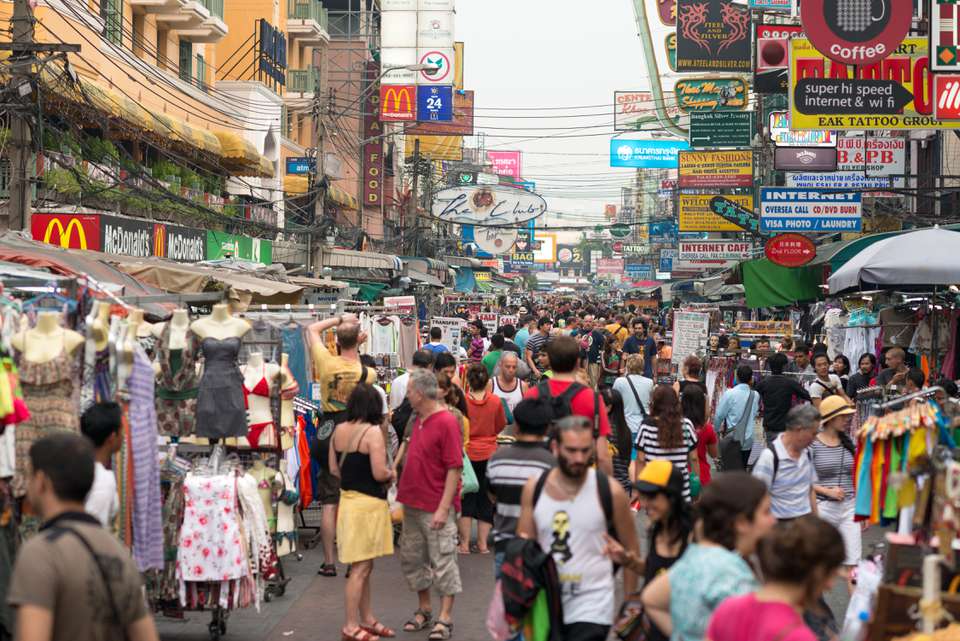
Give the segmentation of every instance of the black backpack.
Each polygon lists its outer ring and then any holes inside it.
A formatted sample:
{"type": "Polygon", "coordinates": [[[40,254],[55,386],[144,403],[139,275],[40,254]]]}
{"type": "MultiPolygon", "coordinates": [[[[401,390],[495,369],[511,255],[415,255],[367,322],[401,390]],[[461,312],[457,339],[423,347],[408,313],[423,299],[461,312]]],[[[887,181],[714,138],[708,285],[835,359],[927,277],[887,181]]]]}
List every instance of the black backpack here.
{"type": "MultiPolygon", "coordinates": [[[[553,396],[548,379],[538,383],[538,397],[547,401],[551,412],[551,420],[555,422],[572,414],[572,401],[580,391],[588,388],[580,383],[574,381],[560,396],[553,396]]],[[[599,438],[599,405],[600,397],[598,393],[593,390],[594,400],[594,409],[593,424],[594,438],[599,438]]]]}
{"type": "Polygon", "coordinates": [[[554,560],[551,554],[544,552],[536,540],[524,539],[518,537],[509,540],[506,545],[504,560],[501,569],[501,588],[507,622],[513,630],[520,630],[525,617],[533,605],[540,591],[545,591],[550,617],[550,628],[548,641],[560,641],[562,637],[563,614],[561,585],[554,560]]]}

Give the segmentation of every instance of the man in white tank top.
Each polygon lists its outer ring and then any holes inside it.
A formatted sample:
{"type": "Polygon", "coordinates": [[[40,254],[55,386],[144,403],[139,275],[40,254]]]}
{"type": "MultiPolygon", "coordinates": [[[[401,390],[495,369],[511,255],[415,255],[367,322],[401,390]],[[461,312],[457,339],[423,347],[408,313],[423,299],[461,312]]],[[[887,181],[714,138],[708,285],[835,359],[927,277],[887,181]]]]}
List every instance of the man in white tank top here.
{"type": "MultiPolygon", "coordinates": [[[[563,622],[562,638],[566,641],[604,641],[614,620],[615,598],[614,566],[605,553],[608,524],[598,484],[603,483],[608,487],[616,538],[626,550],[639,554],[638,541],[626,494],[618,483],[599,477],[594,466],[594,442],[591,422],[578,415],[559,420],[557,440],[551,445],[559,465],[549,472],[539,497],[534,499],[538,478],[531,478],[524,488],[518,535],[538,541],[542,549],[551,553],[557,568],[562,590],[563,622]]],[[[636,590],[638,576],[624,567],[624,594],[631,594],[636,590]]]]}
{"type": "Polygon", "coordinates": [[[511,413],[522,399],[526,390],[524,385],[517,375],[517,371],[519,363],[519,357],[512,352],[503,351],[496,369],[496,375],[491,378],[491,390],[493,394],[504,400],[511,413]]]}

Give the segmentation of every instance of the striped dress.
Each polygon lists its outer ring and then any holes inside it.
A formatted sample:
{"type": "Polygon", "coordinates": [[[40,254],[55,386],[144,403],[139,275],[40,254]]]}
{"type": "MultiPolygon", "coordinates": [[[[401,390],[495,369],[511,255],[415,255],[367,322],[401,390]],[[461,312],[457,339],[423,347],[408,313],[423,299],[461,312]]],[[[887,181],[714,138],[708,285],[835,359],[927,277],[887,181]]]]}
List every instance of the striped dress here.
{"type": "Polygon", "coordinates": [[[638,451],[644,453],[647,461],[656,460],[667,460],[682,470],[684,479],[683,497],[689,502],[691,497],[688,468],[688,461],[689,453],[695,449],[697,444],[697,438],[695,429],[691,421],[684,419],[682,423],[683,441],[682,446],[675,448],[665,448],[660,446],[658,426],[652,423],[652,419],[647,419],[642,423],[638,432],[636,444],[638,451]]]}

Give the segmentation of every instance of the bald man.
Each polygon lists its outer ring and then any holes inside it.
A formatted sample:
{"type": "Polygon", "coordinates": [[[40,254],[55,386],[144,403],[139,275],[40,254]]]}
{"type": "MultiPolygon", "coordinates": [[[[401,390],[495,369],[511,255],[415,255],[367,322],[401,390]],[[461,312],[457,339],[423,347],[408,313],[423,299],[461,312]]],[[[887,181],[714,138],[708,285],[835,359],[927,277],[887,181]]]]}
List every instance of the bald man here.
{"type": "Polygon", "coordinates": [[[906,353],[901,347],[893,347],[888,349],[884,357],[887,368],[880,372],[877,378],[877,384],[883,386],[903,386],[906,381],[906,375],[909,369],[906,363],[906,353]]]}

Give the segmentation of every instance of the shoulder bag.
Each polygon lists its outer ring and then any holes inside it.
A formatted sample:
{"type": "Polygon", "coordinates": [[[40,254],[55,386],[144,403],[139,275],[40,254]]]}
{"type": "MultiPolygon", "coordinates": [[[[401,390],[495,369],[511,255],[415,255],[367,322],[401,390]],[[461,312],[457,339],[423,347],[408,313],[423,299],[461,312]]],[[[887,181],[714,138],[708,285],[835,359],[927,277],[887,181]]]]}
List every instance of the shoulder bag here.
{"type": "Polygon", "coordinates": [[[726,429],[721,438],[719,444],[720,464],[722,471],[735,471],[744,469],[740,442],[736,440],[735,435],[745,424],[749,417],[754,401],[754,392],[751,390],[742,415],[735,425],[733,429],[726,429]]]}

